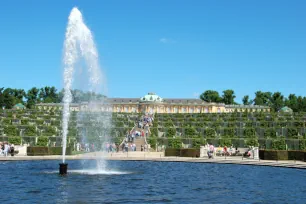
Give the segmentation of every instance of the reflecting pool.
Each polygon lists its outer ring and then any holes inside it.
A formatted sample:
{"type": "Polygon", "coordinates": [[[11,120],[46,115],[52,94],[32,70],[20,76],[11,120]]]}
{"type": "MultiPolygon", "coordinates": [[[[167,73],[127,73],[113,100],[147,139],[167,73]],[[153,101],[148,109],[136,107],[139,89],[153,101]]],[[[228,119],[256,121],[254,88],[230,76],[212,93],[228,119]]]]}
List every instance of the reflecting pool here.
{"type": "Polygon", "coordinates": [[[0,199],[6,203],[90,203],[168,203],[291,203],[304,203],[306,198],[306,192],[305,188],[306,174],[305,170],[271,167],[235,165],[228,164],[194,163],[172,162],[128,161],[108,161],[108,169],[104,171],[95,170],[96,160],[68,161],[68,176],[58,176],[58,165],[60,161],[20,161],[0,162],[1,184],[0,199]]]}

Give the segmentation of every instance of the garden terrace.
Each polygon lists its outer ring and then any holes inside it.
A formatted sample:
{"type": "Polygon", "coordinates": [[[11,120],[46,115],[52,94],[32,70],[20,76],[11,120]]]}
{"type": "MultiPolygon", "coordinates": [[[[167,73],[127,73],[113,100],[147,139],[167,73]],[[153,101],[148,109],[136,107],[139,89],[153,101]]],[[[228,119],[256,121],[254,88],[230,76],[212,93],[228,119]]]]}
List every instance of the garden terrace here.
{"type": "MultiPolygon", "coordinates": [[[[296,113],[292,114],[260,112],[236,112],[232,113],[218,113],[170,114],[162,113],[154,115],[154,119],[153,126],[150,128],[151,134],[148,140],[154,149],[157,145],[161,147],[172,147],[174,148],[183,146],[188,147],[198,147],[208,142],[217,145],[232,145],[240,147],[254,146],[258,146],[263,149],[287,149],[298,150],[306,148],[305,138],[306,140],[306,113],[296,113]]],[[[58,110],[33,110],[0,110],[0,141],[16,141],[33,145],[37,144],[40,137],[47,138],[47,144],[52,145],[61,146],[61,141],[62,129],[61,125],[62,113],[58,110]]],[[[77,112],[71,112],[69,124],[68,142],[72,143],[81,139],[82,133],[85,129],[90,141],[98,140],[99,133],[107,134],[118,143],[125,137],[126,132],[132,129],[141,115],[136,113],[102,113],[86,115],[84,113],[82,117],[89,117],[85,120],[79,121],[77,112]],[[93,125],[97,117],[105,117],[111,117],[111,123],[102,123],[97,126],[93,125]]]]}

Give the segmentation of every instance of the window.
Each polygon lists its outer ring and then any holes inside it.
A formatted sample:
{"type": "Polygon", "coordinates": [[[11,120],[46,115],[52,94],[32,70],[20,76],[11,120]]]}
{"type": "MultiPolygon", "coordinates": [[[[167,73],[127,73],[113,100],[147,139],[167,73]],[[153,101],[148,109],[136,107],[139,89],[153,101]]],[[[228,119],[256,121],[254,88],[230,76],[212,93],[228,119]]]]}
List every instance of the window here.
{"type": "Polygon", "coordinates": [[[174,113],[178,113],[178,110],[175,106],[174,111],[174,113]]]}

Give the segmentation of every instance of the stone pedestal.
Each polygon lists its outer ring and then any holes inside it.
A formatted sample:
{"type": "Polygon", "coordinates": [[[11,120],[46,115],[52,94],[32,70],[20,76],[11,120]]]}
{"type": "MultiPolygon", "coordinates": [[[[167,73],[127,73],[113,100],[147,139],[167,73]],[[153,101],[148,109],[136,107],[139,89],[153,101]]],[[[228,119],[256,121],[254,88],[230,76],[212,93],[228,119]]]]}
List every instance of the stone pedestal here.
{"type": "Polygon", "coordinates": [[[205,146],[200,146],[200,157],[204,157],[208,155],[207,154],[208,148],[205,146]]]}
{"type": "Polygon", "coordinates": [[[258,160],[259,158],[259,148],[258,147],[254,147],[253,152],[254,155],[253,158],[258,160]]]}

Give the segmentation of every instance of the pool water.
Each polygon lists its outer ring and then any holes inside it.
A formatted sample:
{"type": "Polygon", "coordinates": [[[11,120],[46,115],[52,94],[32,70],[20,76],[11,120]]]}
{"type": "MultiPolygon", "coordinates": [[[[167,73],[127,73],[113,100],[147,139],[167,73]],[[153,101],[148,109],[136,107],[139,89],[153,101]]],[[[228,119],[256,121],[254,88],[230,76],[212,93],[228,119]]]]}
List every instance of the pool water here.
{"type": "Polygon", "coordinates": [[[229,164],[195,163],[173,162],[129,161],[108,161],[108,170],[95,170],[96,160],[80,161],[68,161],[68,176],[58,176],[58,161],[20,161],[0,162],[0,176],[1,182],[0,203],[125,203],[187,203],[305,203],[306,197],[306,170],[271,167],[237,165],[229,164]]]}

